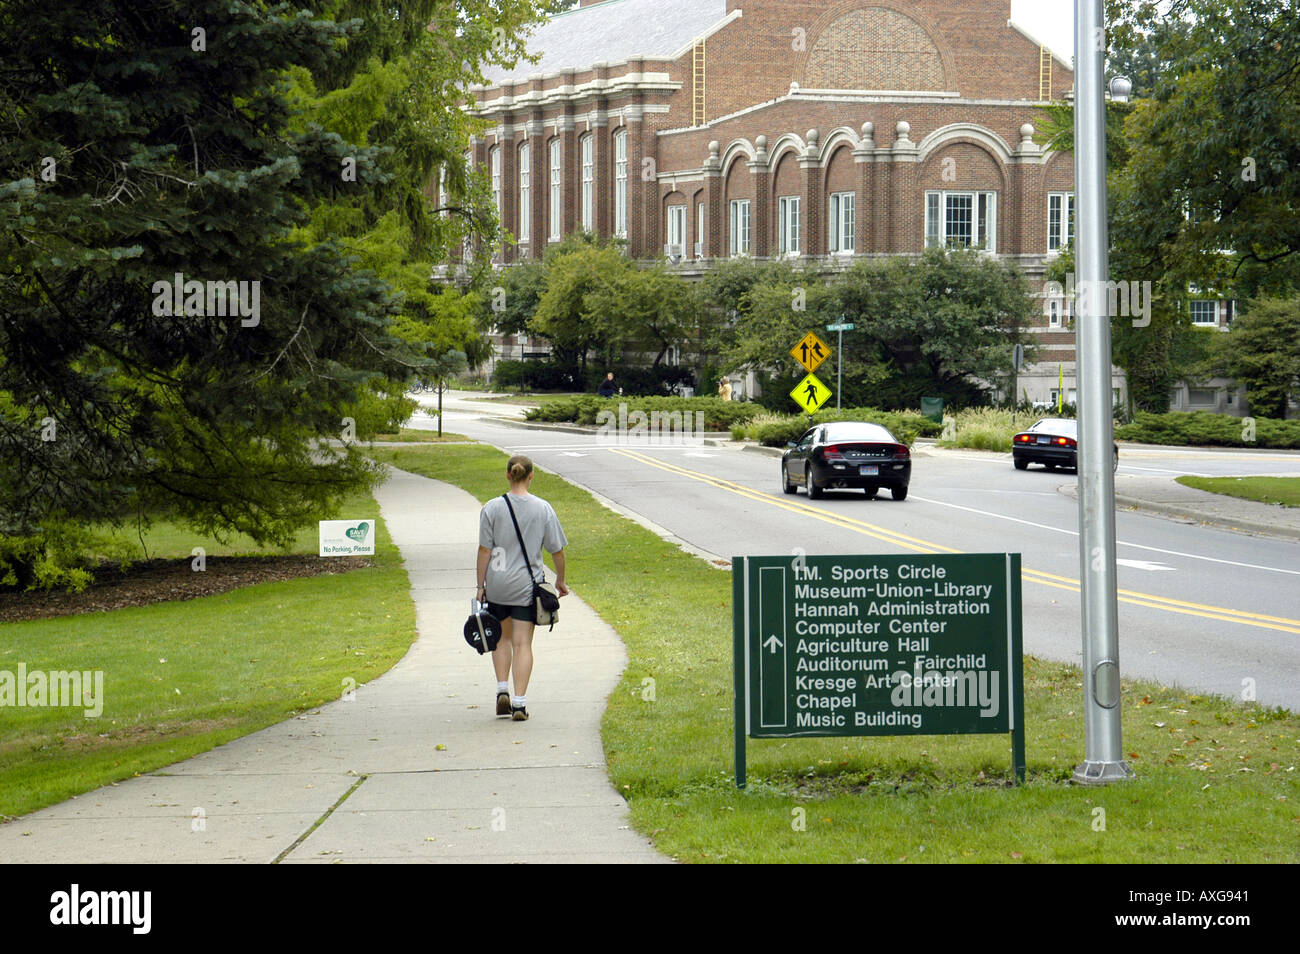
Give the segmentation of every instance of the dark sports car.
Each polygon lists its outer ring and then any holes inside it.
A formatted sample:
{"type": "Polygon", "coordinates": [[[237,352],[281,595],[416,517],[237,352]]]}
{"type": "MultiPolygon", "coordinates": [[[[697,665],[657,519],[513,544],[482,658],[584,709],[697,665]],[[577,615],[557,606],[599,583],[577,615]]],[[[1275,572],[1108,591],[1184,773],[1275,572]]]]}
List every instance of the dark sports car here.
{"type": "Polygon", "coordinates": [[[787,495],[796,493],[800,485],[805,487],[810,498],[820,498],[824,489],[860,488],[872,499],[882,487],[888,487],[895,501],[906,499],[910,479],[911,461],[909,448],[896,440],[888,430],[876,424],[856,422],[834,422],[813,427],[804,433],[798,441],[790,443],[782,459],[781,470],[782,488],[787,495]]]}
{"type": "MultiPolygon", "coordinates": [[[[1013,440],[1013,462],[1016,469],[1023,470],[1031,463],[1042,463],[1049,471],[1061,467],[1077,470],[1077,456],[1078,438],[1077,421],[1073,419],[1044,419],[1037,422],[1027,430],[1017,434],[1013,440]]],[[[1118,446],[1113,444],[1113,470],[1118,468],[1118,446]]]]}

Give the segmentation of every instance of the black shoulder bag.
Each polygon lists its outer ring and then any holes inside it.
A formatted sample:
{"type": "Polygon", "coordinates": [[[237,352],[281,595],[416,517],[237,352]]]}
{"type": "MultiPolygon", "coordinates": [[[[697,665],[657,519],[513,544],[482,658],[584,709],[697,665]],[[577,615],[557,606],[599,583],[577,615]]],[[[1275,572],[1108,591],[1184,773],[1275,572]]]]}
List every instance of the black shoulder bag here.
{"type": "Polygon", "coordinates": [[[553,585],[545,580],[544,566],[541,572],[542,576],[540,583],[534,578],[526,547],[508,493],[501,496],[506,502],[520,544],[521,552],[529,576],[533,583],[533,596],[537,626],[547,625],[551,631],[558,618],[559,596],[553,585]]]}

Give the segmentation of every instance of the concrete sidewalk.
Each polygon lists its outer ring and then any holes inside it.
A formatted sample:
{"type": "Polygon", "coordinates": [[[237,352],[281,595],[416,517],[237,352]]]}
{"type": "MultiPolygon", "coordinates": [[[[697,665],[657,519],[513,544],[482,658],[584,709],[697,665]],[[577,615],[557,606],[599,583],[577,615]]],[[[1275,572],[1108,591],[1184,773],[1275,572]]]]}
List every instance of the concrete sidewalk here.
{"type": "Polygon", "coordinates": [[[178,862],[662,862],[668,860],[628,827],[625,803],[608,782],[598,731],[605,703],[627,660],[618,635],[573,594],[563,600],[560,624],[535,636],[536,670],[528,691],[530,721],[518,723],[494,716],[495,679],[489,658],[475,655],[460,635],[473,589],[479,503],[471,495],[448,485],[397,470],[376,494],[386,524],[406,563],[416,604],[419,639],[391,671],[337,702],[153,773],[97,790],[0,826],[0,858],[9,863],[178,862]]]}

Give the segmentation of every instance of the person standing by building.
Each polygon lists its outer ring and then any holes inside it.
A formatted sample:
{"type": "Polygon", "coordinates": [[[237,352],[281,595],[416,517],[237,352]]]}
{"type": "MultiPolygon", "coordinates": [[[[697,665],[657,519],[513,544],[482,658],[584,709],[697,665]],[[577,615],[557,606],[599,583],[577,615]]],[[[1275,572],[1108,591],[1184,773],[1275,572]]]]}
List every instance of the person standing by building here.
{"type": "Polygon", "coordinates": [[[487,603],[488,611],[502,623],[502,637],[492,657],[497,681],[496,715],[509,715],[516,721],[528,720],[526,692],[533,667],[532,641],[536,622],[536,610],[532,584],[544,578],[543,549],[552,554],[555,568],[555,587],[560,597],[567,595],[565,547],[567,540],[554,510],[548,502],[529,493],[535,470],[531,459],[517,454],[507,464],[508,494],[489,500],[481,510],[477,567],[477,599],[487,603]],[[513,669],[514,692],[511,696],[509,680],[513,669]],[[527,552],[521,552],[519,539],[521,535],[527,552]]]}
{"type": "Polygon", "coordinates": [[[732,386],[728,377],[725,376],[721,378],[718,387],[718,394],[721,399],[729,402],[732,398],[732,386]]]}

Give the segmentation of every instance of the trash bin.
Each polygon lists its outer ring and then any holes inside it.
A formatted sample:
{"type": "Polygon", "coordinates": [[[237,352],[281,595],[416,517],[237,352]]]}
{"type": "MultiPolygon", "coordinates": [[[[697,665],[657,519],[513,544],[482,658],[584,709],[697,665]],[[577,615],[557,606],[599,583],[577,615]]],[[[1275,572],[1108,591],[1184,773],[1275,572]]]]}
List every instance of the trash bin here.
{"type": "Polygon", "coordinates": [[[944,398],[921,397],[921,412],[922,416],[928,418],[936,423],[943,423],[944,398]]]}

